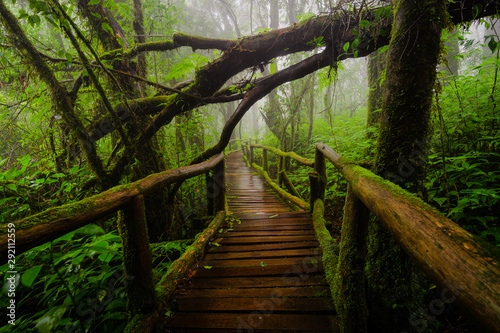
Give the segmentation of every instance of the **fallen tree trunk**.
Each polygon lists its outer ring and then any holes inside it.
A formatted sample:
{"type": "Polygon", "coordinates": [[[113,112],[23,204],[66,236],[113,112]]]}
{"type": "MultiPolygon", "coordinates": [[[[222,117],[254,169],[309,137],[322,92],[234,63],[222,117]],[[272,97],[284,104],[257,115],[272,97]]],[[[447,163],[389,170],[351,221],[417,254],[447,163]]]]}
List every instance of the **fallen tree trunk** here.
{"type": "Polygon", "coordinates": [[[407,192],[390,182],[357,165],[348,159],[343,158],[329,147],[318,143],[317,148],[337,167],[351,185],[354,193],[383,223],[396,240],[434,282],[444,287],[451,293],[488,328],[495,332],[500,332],[500,267],[498,250],[463,229],[417,197],[407,192]]]}

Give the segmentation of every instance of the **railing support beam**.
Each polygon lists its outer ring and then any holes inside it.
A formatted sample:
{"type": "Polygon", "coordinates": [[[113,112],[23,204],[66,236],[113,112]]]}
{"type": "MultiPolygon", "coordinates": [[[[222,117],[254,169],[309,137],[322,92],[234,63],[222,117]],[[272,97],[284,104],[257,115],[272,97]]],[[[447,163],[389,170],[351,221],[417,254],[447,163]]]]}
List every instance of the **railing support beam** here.
{"type": "Polygon", "coordinates": [[[123,210],[123,215],[121,220],[118,224],[119,232],[122,239],[125,272],[126,276],[127,306],[130,318],[138,314],[148,314],[156,311],[157,303],[154,283],[152,273],[152,256],[149,243],[145,218],[144,195],[139,195],[132,198],[129,204],[123,210]]]}
{"type": "Polygon", "coordinates": [[[214,174],[214,208],[215,212],[225,211],[225,201],[226,199],[225,194],[226,190],[225,175],[225,161],[224,159],[218,164],[217,164],[213,170],[214,174]]]}
{"type": "Polygon", "coordinates": [[[265,172],[269,172],[268,163],[268,156],[266,148],[265,150],[264,148],[262,152],[263,154],[263,168],[265,172]]]}
{"type": "Polygon", "coordinates": [[[365,286],[365,267],[367,248],[368,225],[370,212],[366,207],[357,197],[353,192],[350,184],[348,184],[346,199],[344,209],[338,264],[336,271],[334,299],[339,318],[340,326],[343,327],[344,332],[350,332],[365,333],[368,329],[368,311],[365,286]]]}

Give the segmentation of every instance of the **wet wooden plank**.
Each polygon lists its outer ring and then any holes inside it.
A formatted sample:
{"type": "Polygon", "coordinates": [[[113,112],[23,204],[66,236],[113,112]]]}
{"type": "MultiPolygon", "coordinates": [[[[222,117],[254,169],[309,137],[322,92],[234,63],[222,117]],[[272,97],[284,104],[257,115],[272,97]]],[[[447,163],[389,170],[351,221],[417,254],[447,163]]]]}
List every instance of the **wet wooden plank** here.
{"type": "Polygon", "coordinates": [[[312,226],[312,222],[308,219],[299,219],[293,220],[288,218],[286,219],[263,219],[247,220],[241,219],[241,223],[233,222],[233,226],[272,226],[289,225],[293,225],[312,226]]]}
{"type": "Polygon", "coordinates": [[[239,237],[231,237],[218,238],[214,241],[221,244],[251,244],[274,243],[299,242],[306,241],[312,241],[316,240],[315,235],[306,235],[302,236],[269,236],[261,237],[257,236],[239,237]]]}
{"type": "Polygon", "coordinates": [[[269,288],[245,288],[223,289],[186,289],[186,288],[177,290],[176,294],[176,298],[194,298],[198,299],[205,298],[231,298],[238,297],[242,298],[251,297],[276,298],[286,298],[290,297],[294,298],[299,297],[329,297],[330,293],[328,287],[319,285],[320,286],[305,286],[291,287],[269,288]]]}
{"type": "Polygon", "coordinates": [[[221,267],[233,267],[256,266],[274,265],[305,266],[303,267],[309,266],[314,267],[315,264],[317,266],[321,259],[320,257],[308,256],[301,257],[281,258],[273,258],[241,259],[222,259],[218,260],[214,259],[206,259],[202,261],[200,265],[204,266],[221,267]]]}
{"type": "Polygon", "coordinates": [[[290,265],[275,265],[240,267],[212,267],[209,271],[202,266],[199,266],[196,270],[196,277],[233,277],[240,276],[238,277],[249,276],[281,276],[285,275],[290,276],[300,276],[306,274],[314,275],[323,273],[323,268],[320,262],[317,267],[312,267],[305,265],[303,268],[302,266],[290,267],[290,265]]]}
{"type": "MultiPolygon", "coordinates": [[[[260,250],[288,249],[311,248],[315,248],[319,246],[317,239],[312,241],[299,242],[281,243],[258,244],[260,250]]],[[[224,245],[226,246],[213,247],[208,250],[207,253],[229,252],[233,252],[250,251],[255,250],[255,245],[224,245]]]]}
{"type": "Polygon", "coordinates": [[[301,277],[293,276],[271,277],[234,277],[200,278],[195,277],[191,279],[187,285],[192,289],[223,288],[225,289],[230,288],[255,288],[286,287],[311,286],[326,285],[326,282],[323,276],[307,275],[301,277]]]}
{"type": "Polygon", "coordinates": [[[290,236],[311,235],[315,235],[314,230],[281,230],[280,232],[270,231],[255,231],[257,230],[247,231],[239,230],[237,231],[233,229],[232,231],[227,233],[224,237],[241,237],[252,236],[256,237],[265,236],[290,236]]]}
{"type": "Polygon", "coordinates": [[[335,325],[335,316],[312,315],[260,313],[192,313],[177,313],[168,323],[168,327],[174,328],[178,327],[191,328],[201,328],[206,329],[215,328],[230,329],[249,330],[253,333],[253,329],[270,330],[298,331],[311,330],[331,330],[335,325]]]}
{"type": "Polygon", "coordinates": [[[258,258],[275,258],[279,257],[286,258],[300,256],[319,256],[319,249],[287,249],[283,250],[270,250],[264,251],[260,250],[256,251],[232,252],[226,253],[211,253],[206,255],[205,259],[209,260],[230,259],[258,258]]]}
{"type": "Polygon", "coordinates": [[[192,311],[225,311],[223,312],[264,310],[278,312],[288,311],[313,312],[325,312],[330,314],[334,314],[332,306],[327,299],[318,297],[302,298],[277,298],[273,299],[267,298],[259,298],[250,297],[246,298],[225,298],[181,299],[178,300],[179,311],[187,312],[192,311]]]}
{"type": "Polygon", "coordinates": [[[283,225],[277,225],[273,224],[267,225],[248,225],[245,223],[239,224],[233,223],[231,228],[235,231],[243,231],[256,230],[254,231],[263,230],[261,231],[268,230],[272,230],[278,232],[285,230],[313,230],[313,226],[308,224],[301,224],[291,225],[287,224],[283,225]]]}

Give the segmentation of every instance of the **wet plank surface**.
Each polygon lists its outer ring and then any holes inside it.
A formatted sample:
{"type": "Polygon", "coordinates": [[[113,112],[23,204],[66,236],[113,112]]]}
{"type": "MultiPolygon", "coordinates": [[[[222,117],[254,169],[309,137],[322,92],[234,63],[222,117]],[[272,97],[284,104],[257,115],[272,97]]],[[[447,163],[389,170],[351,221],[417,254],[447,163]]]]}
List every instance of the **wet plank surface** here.
{"type": "Polygon", "coordinates": [[[232,220],[227,230],[214,241],[220,245],[209,248],[204,259],[193,272],[191,279],[176,291],[176,304],[178,310],[166,325],[165,332],[336,332],[335,316],[324,277],[310,214],[303,211],[295,211],[276,194],[265,185],[264,181],[245,165],[240,152],[228,155],[226,174],[228,204],[232,220]]]}

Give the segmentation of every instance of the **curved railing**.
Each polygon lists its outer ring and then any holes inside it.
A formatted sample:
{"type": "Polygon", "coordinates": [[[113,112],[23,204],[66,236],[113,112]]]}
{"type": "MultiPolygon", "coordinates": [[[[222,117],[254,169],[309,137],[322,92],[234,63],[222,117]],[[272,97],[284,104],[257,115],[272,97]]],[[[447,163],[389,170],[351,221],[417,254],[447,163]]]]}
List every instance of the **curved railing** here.
{"type": "MultiPolygon", "coordinates": [[[[267,173],[267,150],[283,157],[289,157],[315,170],[310,174],[311,198],[309,204],[288,193],[284,197],[304,209],[310,209],[313,213],[316,232],[322,248],[325,272],[333,292],[337,294],[336,301],[347,300],[352,304],[367,304],[362,293],[356,292],[363,287],[363,270],[353,264],[352,258],[360,258],[364,261],[363,243],[367,233],[368,210],[375,214],[402,247],[410,256],[434,282],[454,293],[458,300],[488,328],[496,332],[500,332],[500,265],[497,250],[462,228],[411,193],[361,167],[352,161],[341,156],[328,146],[320,143],[316,146],[314,163],[293,153],[286,153],[271,147],[253,144],[243,146],[246,160],[264,175],[274,188],[279,187],[278,193],[286,192],[270,179],[267,173]],[[323,207],[326,179],[325,160],[329,160],[342,174],[348,182],[348,187],[343,224],[342,239],[340,245],[336,244],[322,223],[323,207]],[[254,151],[258,148],[263,149],[262,167],[254,163],[254,151]],[[357,272],[357,274],[349,274],[340,281],[334,281],[336,269],[346,272],[357,272]],[[349,284],[351,288],[342,288],[349,284]]],[[[339,311],[340,321],[363,321],[363,313],[356,308],[351,311],[339,311]]]]}

